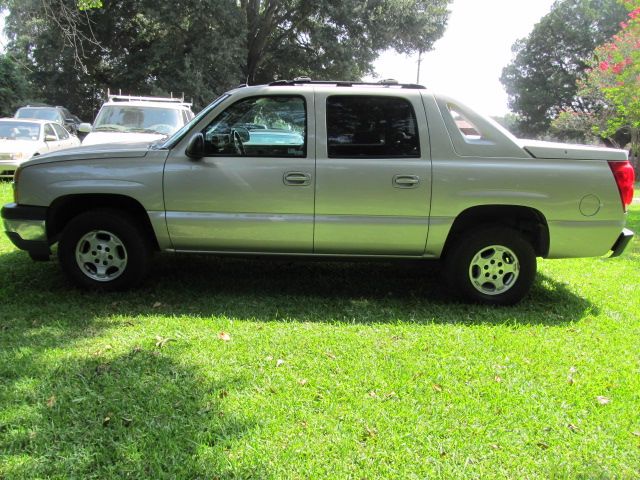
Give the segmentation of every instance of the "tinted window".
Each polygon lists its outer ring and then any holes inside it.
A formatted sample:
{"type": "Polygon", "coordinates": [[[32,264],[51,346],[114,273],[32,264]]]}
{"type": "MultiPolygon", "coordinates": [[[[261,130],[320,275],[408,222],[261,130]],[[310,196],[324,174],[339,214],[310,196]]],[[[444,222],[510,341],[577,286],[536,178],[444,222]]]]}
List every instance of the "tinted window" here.
{"type": "Polygon", "coordinates": [[[242,100],[229,107],[204,129],[206,155],[276,157],[304,157],[306,153],[306,111],[304,98],[296,96],[266,96],[264,97],[253,97],[242,100]]]}
{"type": "Polygon", "coordinates": [[[65,128],[58,124],[52,124],[52,126],[56,132],[60,140],[68,139],[69,138],[69,134],[66,130],[65,128]]]}
{"type": "Polygon", "coordinates": [[[356,157],[420,157],[416,118],[411,104],[405,99],[393,97],[363,96],[332,96],[327,99],[327,113],[328,153],[329,157],[351,158],[356,157]]]}

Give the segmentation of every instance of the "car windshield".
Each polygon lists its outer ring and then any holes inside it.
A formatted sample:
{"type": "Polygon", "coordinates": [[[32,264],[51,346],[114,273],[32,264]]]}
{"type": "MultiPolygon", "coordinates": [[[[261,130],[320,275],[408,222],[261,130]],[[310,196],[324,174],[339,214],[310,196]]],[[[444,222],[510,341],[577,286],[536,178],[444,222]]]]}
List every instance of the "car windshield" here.
{"type": "Polygon", "coordinates": [[[156,148],[171,148],[195,125],[212,110],[220,104],[224,100],[230,96],[225,93],[217,98],[200,112],[191,120],[176,132],[162,144],[156,145],[156,148]]]}
{"type": "Polygon", "coordinates": [[[47,120],[58,121],[60,117],[56,109],[48,108],[40,108],[28,107],[26,108],[21,108],[16,112],[16,118],[29,118],[47,120]]]}
{"type": "Polygon", "coordinates": [[[0,138],[3,139],[36,141],[39,139],[41,126],[36,123],[13,121],[9,122],[0,122],[0,138]]]}
{"type": "Polygon", "coordinates": [[[181,125],[181,111],[177,109],[154,107],[123,105],[109,105],[102,108],[95,121],[93,131],[108,131],[142,133],[153,133],[165,135],[169,135],[176,131],[181,125]]]}

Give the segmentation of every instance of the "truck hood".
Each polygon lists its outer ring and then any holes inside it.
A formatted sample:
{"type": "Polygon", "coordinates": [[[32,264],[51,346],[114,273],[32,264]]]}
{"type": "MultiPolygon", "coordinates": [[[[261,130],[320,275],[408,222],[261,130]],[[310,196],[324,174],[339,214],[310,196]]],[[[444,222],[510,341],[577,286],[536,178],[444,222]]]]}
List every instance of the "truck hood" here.
{"type": "Polygon", "coordinates": [[[146,156],[149,149],[149,144],[145,142],[138,144],[118,144],[112,145],[104,144],[88,146],[82,146],[58,151],[35,157],[22,164],[24,166],[28,166],[49,163],[82,160],[113,158],[140,158],[146,156]]]}
{"type": "Polygon", "coordinates": [[[164,137],[167,135],[135,132],[90,132],[82,141],[83,145],[111,144],[118,143],[139,143],[146,142],[147,144],[164,137]]]}
{"type": "Polygon", "coordinates": [[[628,154],[625,150],[584,145],[570,144],[540,141],[519,139],[518,140],[519,145],[535,158],[546,159],[571,159],[594,160],[604,160],[623,161],[628,159],[628,154]]]}

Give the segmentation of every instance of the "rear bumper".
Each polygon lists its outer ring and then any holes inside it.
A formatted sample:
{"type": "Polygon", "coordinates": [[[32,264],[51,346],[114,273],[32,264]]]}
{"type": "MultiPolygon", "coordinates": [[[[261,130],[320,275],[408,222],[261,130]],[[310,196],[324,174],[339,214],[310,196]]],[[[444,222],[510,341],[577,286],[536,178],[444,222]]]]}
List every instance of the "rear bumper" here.
{"type": "Polygon", "coordinates": [[[49,255],[50,251],[46,233],[46,222],[47,208],[36,206],[25,206],[12,203],[4,206],[1,212],[5,231],[8,237],[17,248],[28,251],[33,256],[38,256],[49,255]]]}
{"type": "Polygon", "coordinates": [[[611,248],[612,252],[610,258],[618,256],[622,254],[628,245],[631,240],[634,236],[634,232],[628,229],[624,228],[614,244],[611,248]]]}
{"type": "Polygon", "coordinates": [[[17,160],[0,160],[0,178],[13,178],[15,171],[21,162],[17,160]]]}

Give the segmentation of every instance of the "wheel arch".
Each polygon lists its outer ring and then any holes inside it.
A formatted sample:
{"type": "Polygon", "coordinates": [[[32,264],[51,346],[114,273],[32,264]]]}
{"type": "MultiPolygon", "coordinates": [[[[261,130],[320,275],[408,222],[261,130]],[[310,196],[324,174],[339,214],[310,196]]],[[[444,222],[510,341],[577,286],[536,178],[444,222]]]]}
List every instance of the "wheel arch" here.
{"type": "Polygon", "coordinates": [[[446,256],[447,252],[460,237],[475,229],[493,225],[498,226],[508,227],[520,232],[529,240],[537,256],[547,257],[549,249],[549,231],[546,218],[540,211],[531,207],[512,205],[482,205],[468,208],[460,213],[455,219],[447,236],[442,256],[446,256]]]}
{"type": "Polygon", "coordinates": [[[140,202],[126,195],[110,194],[72,194],[57,198],[50,206],[47,213],[47,236],[53,244],[59,239],[60,235],[69,221],[80,214],[92,210],[105,208],[123,211],[138,221],[153,248],[159,250],[159,245],[148,214],[140,202]]]}

